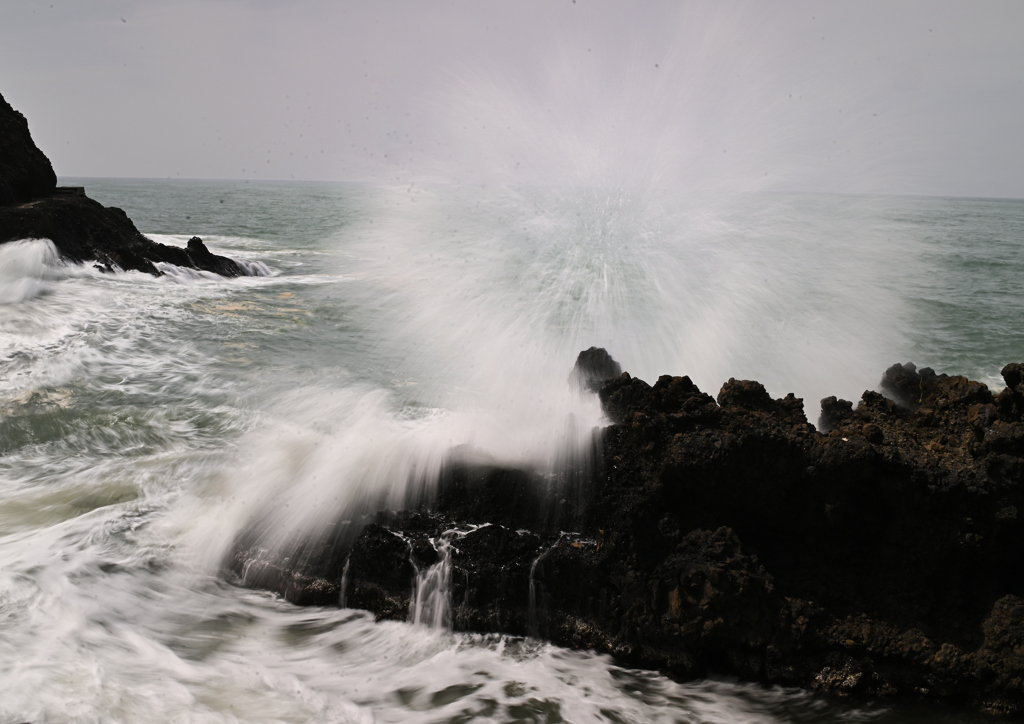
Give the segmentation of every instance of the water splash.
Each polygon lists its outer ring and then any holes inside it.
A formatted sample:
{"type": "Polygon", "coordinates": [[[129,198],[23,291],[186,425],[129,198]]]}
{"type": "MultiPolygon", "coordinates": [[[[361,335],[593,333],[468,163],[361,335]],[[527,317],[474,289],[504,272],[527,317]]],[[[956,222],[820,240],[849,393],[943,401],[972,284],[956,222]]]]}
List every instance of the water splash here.
{"type": "MultiPolygon", "coordinates": [[[[818,197],[767,202],[747,218],[700,216],[685,229],[664,216],[642,227],[576,220],[577,207],[538,203],[529,228],[560,247],[541,254],[514,233],[510,217],[470,203],[454,225],[416,230],[416,215],[378,216],[377,254],[358,223],[332,242],[265,253],[285,273],[275,278],[180,284],[138,273],[104,275],[89,267],[68,267],[51,292],[0,310],[3,405],[47,436],[5,437],[11,448],[0,460],[3,487],[0,583],[5,640],[0,649],[0,720],[262,721],[461,720],[571,718],[582,721],[715,722],[955,721],[959,718],[849,709],[806,693],[709,681],[680,685],[656,674],[620,670],[607,658],[525,640],[435,632],[333,607],[297,608],[274,597],[225,585],[202,555],[242,527],[268,486],[284,522],[302,526],[380,484],[385,504],[397,490],[415,490],[437,454],[467,440],[493,459],[540,460],[557,449],[570,412],[581,435],[589,431],[588,402],[567,398],[564,407],[502,396],[538,375],[563,390],[575,353],[593,344],[605,345],[632,374],[687,373],[711,393],[731,374],[773,381],[776,395],[792,389],[813,402],[811,390],[824,381],[830,394],[857,395],[893,360],[909,358],[953,373],[969,358],[997,369],[1020,350],[1018,278],[1020,205],[932,200],[855,200],[818,197]],[[606,321],[607,338],[572,338],[603,305],[618,316],[606,321]],[[619,228],[606,244],[565,241],[562,231],[619,228]],[[917,294],[941,306],[922,308],[923,328],[910,324],[904,305],[917,294]],[[973,254],[1003,253],[981,269],[961,257],[967,239],[973,254]],[[316,496],[309,520],[286,489],[316,496]],[[956,256],[940,269],[921,238],[956,256]],[[962,221],[960,232],[943,236],[946,210],[962,221]],[[932,353],[901,354],[923,337],[935,345],[932,353]],[[979,296],[973,284],[986,281],[1006,296],[979,296]],[[561,253],[584,268],[557,272],[561,253]],[[470,312],[493,323],[459,327],[470,312]],[[707,319],[718,305],[723,334],[707,319]],[[560,279],[572,283],[562,296],[554,288],[560,279]],[[465,375],[493,361],[489,373],[465,375]],[[453,313],[430,322],[430,310],[453,313]],[[532,435],[546,443],[528,450],[532,435]]],[[[541,618],[545,561],[534,569],[534,603],[541,618]]]]}
{"type": "Polygon", "coordinates": [[[31,239],[0,244],[0,304],[13,304],[27,301],[47,292],[51,289],[51,282],[62,277],[59,253],[53,242],[47,239],[31,239]]]}
{"type": "Polygon", "coordinates": [[[238,477],[237,507],[227,513],[235,530],[258,528],[259,544],[286,557],[299,538],[327,530],[334,522],[384,509],[404,509],[429,499],[450,450],[469,449],[492,463],[547,475],[560,497],[579,501],[596,463],[594,431],[605,423],[597,395],[577,390],[567,379],[579,350],[603,345],[632,374],[651,381],[663,373],[686,374],[711,395],[730,377],[760,380],[776,398],[792,392],[805,399],[808,418],[816,419],[817,401],[831,394],[856,399],[907,343],[904,333],[911,312],[899,294],[900,259],[921,252],[915,238],[890,245],[881,202],[871,199],[747,198],[742,206],[688,204],[652,194],[582,190],[482,191],[450,189],[420,191],[414,204],[398,189],[378,190],[365,219],[352,223],[335,242],[343,252],[323,260],[323,274],[344,282],[339,294],[363,316],[348,338],[358,349],[361,378],[342,377],[339,385],[310,382],[285,392],[268,409],[267,424],[246,443],[250,463],[238,477]]]}
{"type": "Polygon", "coordinates": [[[240,258],[234,258],[235,263],[242,269],[246,276],[273,276],[273,271],[266,264],[260,261],[240,258]]]}

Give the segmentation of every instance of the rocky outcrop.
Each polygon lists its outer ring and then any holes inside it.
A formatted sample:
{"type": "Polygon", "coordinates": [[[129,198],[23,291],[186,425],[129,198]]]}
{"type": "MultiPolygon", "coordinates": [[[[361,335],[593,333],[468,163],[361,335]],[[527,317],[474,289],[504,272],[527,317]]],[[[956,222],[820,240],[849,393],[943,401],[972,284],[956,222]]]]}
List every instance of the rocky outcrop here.
{"type": "MultiPolygon", "coordinates": [[[[672,633],[664,618],[666,581],[653,563],[697,530],[719,530],[726,525],[771,577],[772,593],[763,597],[761,638],[743,638],[724,670],[767,681],[808,686],[843,694],[917,694],[958,700],[996,711],[1017,711],[1021,705],[1020,671],[1005,659],[994,669],[992,621],[1012,619],[1008,602],[1024,593],[1021,526],[1021,391],[1014,364],[1004,370],[1008,388],[995,398],[984,384],[897,364],[885,373],[880,387],[900,402],[868,390],[858,405],[828,397],[822,404],[823,435],[805,422],[801,402],[791,396],[773,401],[758,383],[729,380],[714,400],[698,391],[687,378],[662,378],[652,387],[625,375],[600,390],[606,408],[615,421],[605,436],[605,475],[599,478],[592,523],[613,529],[609,544],[646,565],[635,567],[648,591],[646,612],[628,618],[650,622],[637,632],[636,640],[663,641],[672,633]]],[[[648,646],[640,659],[687,675],[697,672],[648,646]]],[[[737,628],[728,616],[718,626],[737,628]]]]}
{"type": "Polygon", "coordinates": [[[604,348],[592,347],[579,353],[570,376],[570,382],[575,388],[597,391],[604,381],[618,377],[622,372],[621,367],[604,348]]]}
{"type": "Polygon", "coordinates": [[[600,454],[582,494],[566,501],[565,486],[524,472],[453,463],[434,497],[417,512],[380,512],[340,546],[321,541],[286,564],[270,562],[241,539],[228,562],[229,574],[243,584],[276,590],[295,602],[365,607],[382,617],[407,618],[414,607],[413,582],[432,566],[448,565],[449,622],[458,629],[541,636],[563,645],[605,651],[630,664],[661,669],[683,679],[724,673],[762,682],[808,687],[840,696],[931,698],[1001,714],[1024,712],[1024,489],[1024,365],[1011,364],[1002,370],[1007,387],[996,396],[982,384],[906,364],[887,369],[878,392],[866,391],[858,405],[831,397],[822,401],[821,432],[805,420],[802,401],[791,395],[774,400],[758,382],[729,379],[714,399],[684,377],[662,377],[652,386],[625,373],[600,385],[600,397],[611,423],[598,437],[600,454]]]}
{"type": "Polygon", "coordinates": [[[76,193],[61,193],[51,163],[32,140],[25,117],[15,110],[0,95],[0,243],[25,239],[51,239],[64,259],[74,262],[95,261],[99,268],[109,271],[116,269],[141,271],[156,275],[162,274],[155,265],[162,262],[230,277],[248,275],[248,267],[229,258],[212,254],[198,237],[193,237],[186,249],[156,243],[142,235],[122,209],[105,207],[88,197],[80,190],[76,193]]]}
{"type": "Polygon", "coordinates": [[[4,98],[0,95],[0,207],[18,204],[51,195],[56,187],[57,179],[50,162],[32,140],[26,118],[10,106],[4,98]]]}
{"type": "Polygon", "coordinates": [[[51,239],[65,260],[79,263],[94,262],[103,270],[132,270],[161,275],[155,264],[162,262],[193,269],[213,272],[230,278],[244,275],[243,268],[230,258],[212,254],[198,237],[193,237],[186,249],[154,242],[140,233],[125,212],[119,208],[107,207],[85,196],[52,196],[11,207],[0,207],[0,242],[40,238],[51,239]]]}

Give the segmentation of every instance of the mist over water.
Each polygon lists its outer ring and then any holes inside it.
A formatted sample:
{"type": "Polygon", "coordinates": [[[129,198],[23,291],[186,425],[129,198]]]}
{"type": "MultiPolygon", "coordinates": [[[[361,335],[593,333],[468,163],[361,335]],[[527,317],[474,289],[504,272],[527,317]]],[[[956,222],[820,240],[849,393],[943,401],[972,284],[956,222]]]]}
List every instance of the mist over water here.
{"type": "MultiPolygon", "coordinates": [[[[796,391],[813,423],[825,394],[856,398],[893,362],[907,360],[988,380],[1024,347],[1019,327],[1024,206],[1017,202],[812,195],[747,194],[718,198],[600,188],[328,185],[82,180],[92,197],[121,206],[157,240],[182,245],[195,232],[215,251],[264,263],[271,275],[228,280],[180,275],[111,274],[59,263],[44,240],[3,247],[18,263],[5,266],[0,323],[0,628],[0,717],[16,721],[393,721],[878,721],[918,721],[918,713],[832,706],[806,694],[711,681],[680,685],[653,674],[624,671],[606,658],[535,643],[452,633],[422,625],[378,624],[350,610],[303,609],[224,583],[219,567],[236,534],[256,526],[266,547],[285,556],[299,536],[381,506],[401,506],[427,492],[451,450],[545,473],[586,452],[591,428],[604,424],[598,402],[567,380],[578,351],[604,345],[629,373],[653,382],[660,373],[686,374],[712,395],[729,376],[761,380],[775,397],[796,391]]],[[[421,620],[444,622],[443,609],[424,600],[421,620]]]]}

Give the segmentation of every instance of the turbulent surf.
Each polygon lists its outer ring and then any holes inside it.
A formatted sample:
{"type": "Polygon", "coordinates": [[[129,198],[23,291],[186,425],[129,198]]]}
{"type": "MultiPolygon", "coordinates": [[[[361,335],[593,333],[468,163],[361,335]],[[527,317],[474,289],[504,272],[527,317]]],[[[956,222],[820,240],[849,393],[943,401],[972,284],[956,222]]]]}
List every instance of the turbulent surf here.
{"type": "Polygon", "coordinates": [[[709,391],[730,377],[761,380],[775,398],[795,391],[816,420],[817,400],[833,394],[856,400],[894,360],[908,359],[1000,386],[999,369],[1022,351],[1024,203],[1011,201],[760,194],[708,200],[606,190],[415,188],[344,184],[70,180],[101,202],[122,207],[151,239],[182,248],[198,233],[213,252],[257,266],[265,275],[225,279],[212,274],[116,272],[61,261],[45,239],[0,245],[0,719],[14,721],[609,721],[908,721],[916,712],[838,705],[806,693],[712,680],[686,684],[621,667],[609,658],[520,638],[450,632],[445,626],[445,545],[457,545],[458,531],[437,542],[438,564],[409,581],[421,591],[411,623],[380,622],[358,609],[296,607],[274,596],[234,586],[222,574],[222,562],[241,530],[256,529],[263,549],[286,552],[296,536],[381,507],[400,507],[430,494],[451,451],[544,476],[588,455],[591,429],[606,424],[599,401],[568,379],[578,351],[602,345],[633,375],[685,374],[709,391]]]}

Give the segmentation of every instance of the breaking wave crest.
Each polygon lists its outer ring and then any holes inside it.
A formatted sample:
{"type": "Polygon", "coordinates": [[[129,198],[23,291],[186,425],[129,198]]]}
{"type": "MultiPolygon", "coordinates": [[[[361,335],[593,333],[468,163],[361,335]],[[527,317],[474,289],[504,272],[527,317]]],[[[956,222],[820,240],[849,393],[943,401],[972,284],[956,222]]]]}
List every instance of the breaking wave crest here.
{"type": "Polygon", "coordinates": [[[52,282],[60,278],[62,264],[57,250],[53,242],[47,239],[29,239],[0,244],[0,304],[15,304],[35,298],[49,291],[52,282]]]}

